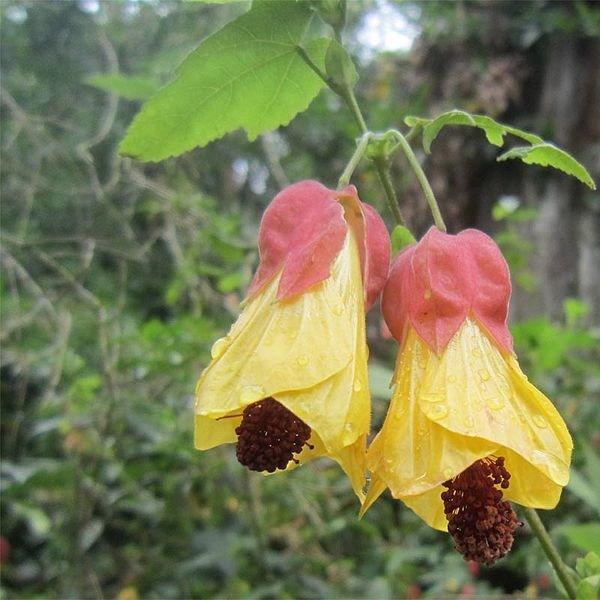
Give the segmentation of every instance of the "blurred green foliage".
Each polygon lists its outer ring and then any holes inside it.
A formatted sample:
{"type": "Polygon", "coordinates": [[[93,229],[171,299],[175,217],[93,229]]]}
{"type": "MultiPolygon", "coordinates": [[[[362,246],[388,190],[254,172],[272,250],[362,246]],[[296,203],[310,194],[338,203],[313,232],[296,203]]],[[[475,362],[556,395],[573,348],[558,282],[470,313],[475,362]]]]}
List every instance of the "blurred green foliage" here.
{"type": "MultiPolygon", "coordinates": [[[[136,101],[167,80],[177,64],[204,37],[244,10],[246,5],[160,2],[82,2],[5,2],[2,6],[2,281],[2,468],[2,594],[8,598],[175,598],[498,597],[511,593],[556,597],[548,565],[530,533],[522,530],[509,557],[492,569],[469,568],[453,550],[449,537],[426,527],[413,513],[386,495],[360,522],[349,484],[335,465],[324,460],[282,476],[264,477],[242,470],[229,446],[199,454],[192,447],[193,385],[208,359],[211,342],[228,331],[256,263],[255,241],[260,213],[274,192],[289,180],[314,177],[332,186],[353,149],[354,125],[330,94],[322,94],[286,129],[249,144],[240,132],[176,160],[145,166],[117,157],[117,146],[139,105],[136,101]]],[[[572,482],[557,510],[544,516],[570,565],[596,542],[600,472],[597,399],[600,394],[598,331],[589,328],[584,305],[575,298],[565,303],[565,318],[558,322],[543,316],[512,325],[518,352],[529,377],[552,397],[570,425],[576,442],[572,482]]],[[[397,125],[405,114],[424,114],[430,83],[424,82],[407,94],[389,84],[395,58],[382,52],[362,71],[358,89],[374,124],[397,125]]],[[[481,50],[490,46],[482,10],[462,14],[452,2],[399,5],[431,44],[468,41],[481,50]]],[[[595,22],[554,4],[506,2],[512,17],[509,34],[525,47],[547,31],[559,29],[583,36],[595,22]]],[[[536,216],[524,207],[507,214],[499,204],[494,214],[500,221],[499,240],[520,286],[535,287],[535,276],[526,258],[529,242],[519,233],[519,220],[536,216]]],[[[384,416],[395,348],[380,337],[378,316],[369,317],[375,428],[384,416]]],[[[372,170],[365,168],[360,175],[361,196],[385,212],[372,170]]],[[[363,15],[374,3],[351,3],[347,22],[351,49],[363,15]]],[[[592,590],[598,572],[591,554],[578,567],[592,590]]],[[[398,177],[401,192],[408,187],[403,177],[398,177]]]]}

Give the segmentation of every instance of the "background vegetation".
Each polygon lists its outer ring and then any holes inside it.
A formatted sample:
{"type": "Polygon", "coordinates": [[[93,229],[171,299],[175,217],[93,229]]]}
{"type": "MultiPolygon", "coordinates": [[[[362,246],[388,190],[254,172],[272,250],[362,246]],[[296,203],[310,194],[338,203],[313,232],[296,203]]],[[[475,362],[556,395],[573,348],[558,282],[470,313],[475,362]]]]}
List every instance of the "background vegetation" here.
{"type": "MultiPolygon", "coordinates": [[[[474,568],[453,551],[449,537],[426,527],[413,513],[386,495],[361,522],[348,483],[334,464],[324,460],[282,476],[265,478],[240,468],[230,446],[199,455],[192,447],[192,405],[195,380],[208,360],[211,342],[228,331],[257,261],[255,242],[261,212],[275,193],[288,182],[311,177],[333,187],[353,149],[357,129],[334,95],[325,91],[290,125],[250,143],[239,132],[201,149],[154,165],[117,157],[117,147],[142,100],[172,76],[174,68],[200,40],[248,7],[243,2],[216,6],[193,2],[80,2],[3,2],[1,19],[2,239],[2,471],[1,590],[6,597],[149,598],[228,597],[265,598],[498,596],[557,597],[550,568],[527,528],[520,531],[512,553],[492,569],[474,568]]],[[[495,235],[512,266],[515,285],[511,327],[525,372],[553,399],[570,426],[576,443],[572,479],[557,510],[542,515],[570,565],[588,550],[598,550],[600,506],[600,347],[600,202],[598,196],[564,175],[518,164],[498,163],[480,132],[448,128],[424,163],[452,232],[473,224],[495,235]]],[[[598,181],[600,174],[600,9],[592,2],[533,2],[351,2],[346,37],[360,69],[359,98],[373,128],[399,127],[405,114],[429,114],[458,106],[533,130],[574,152],[598,181]]],[[[385,413],[395,344],[382,338],[377,310],[368,316],[375,429],[385,413]]],[[[393,173],[406,217],[419,234],[431,224],[425,205],[404,163],[398,158],[393,173]]],[[[374,204],[392,225],[375,172],[364,164],[355,178],[363,199],[374,204]]]]}

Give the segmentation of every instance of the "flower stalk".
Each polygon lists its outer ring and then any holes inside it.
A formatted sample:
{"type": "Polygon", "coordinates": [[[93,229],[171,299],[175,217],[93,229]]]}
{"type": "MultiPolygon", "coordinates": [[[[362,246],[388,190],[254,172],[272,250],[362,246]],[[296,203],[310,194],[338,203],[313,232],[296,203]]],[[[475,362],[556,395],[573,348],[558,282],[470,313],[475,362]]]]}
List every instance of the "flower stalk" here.
{"type": "Polygon", "coordinates": [[[524,514],[534,534],[537,538],[543,550],[564,587],[567,594],[571,600],[577,599],[577,590],[576,585],[567,567],[561,558],[556,547],[552,541],[548,532],[536,511],[532,508],[524,508],[524,514]]]}

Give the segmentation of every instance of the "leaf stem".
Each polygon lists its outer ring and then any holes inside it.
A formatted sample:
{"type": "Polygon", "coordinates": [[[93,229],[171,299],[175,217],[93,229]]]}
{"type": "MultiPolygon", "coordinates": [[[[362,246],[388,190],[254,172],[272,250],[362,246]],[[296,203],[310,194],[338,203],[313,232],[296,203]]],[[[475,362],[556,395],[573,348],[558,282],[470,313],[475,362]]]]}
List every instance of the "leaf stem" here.
{"type": "Polygon", "coordinates": [[[436,199],[430,184],[418,160],[407,139],[398,131],[394,131],[395,135],[405,155],[417,178],[428,203],[431,212],[436,226],[438,229],[444,232],[447,230],[436,199]]]}
{"type": "Polygon", "coordinates": [[[359,140],[355,151],[346,166],[338,181],[338,190],[348,185],[353,174],[360,161],[363,157],[366,151],[372,136],[371,132],[366,132],[359,140]]]}
{"type": "Polygon", "coordinates": [[[303,47],[299,45],[296,45],[295,48],[296,51],[306,64],[315,74],[321,78],[328,87],[332,88],[332,82],[325,72],[323,72],[315,62],[311,58],[303,47]]]}
{"type": "Polygon", "coordinates": [[[544,525],[536,511],[531,508],[524,508],[525,516],[533,532],[537,538],[543,550],[553,567],[558,577],[562,583],[570,599],[575,600],[577,597],[577,590],[576,585],[571,576],[566,565],[562,560],[544,525]]]}

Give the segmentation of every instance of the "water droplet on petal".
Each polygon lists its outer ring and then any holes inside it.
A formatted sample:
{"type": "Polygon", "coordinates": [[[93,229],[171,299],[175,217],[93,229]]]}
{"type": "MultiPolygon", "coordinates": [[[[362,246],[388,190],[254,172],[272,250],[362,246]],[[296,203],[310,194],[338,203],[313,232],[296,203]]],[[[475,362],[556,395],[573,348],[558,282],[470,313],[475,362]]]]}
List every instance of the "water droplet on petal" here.
{"type": "Polygon", "coordinates": [[[476,347],[471,350],[471,354],[475,357],[477,357],[481,356],[481,350],[477,347],[476,347]]]}
{"type": "Polygon", "coordinates": [[[362,389],[362,385],[360,381],[358,380],[357,379],[354,383],[353,388],[354,392],[360,392],[362,389]]]}
{"type": "Polygon", "coordinates": [[[485,369],[480,369],[478,372],[479,375],[482,381],[487,381],[490,379],[490,375],[488,371],[485,369]]]}
{"type": "Polygon", "coordinates": [[[348,433],[353,433],[354,431],[354,427],[353,423],[349,422],[345,425],[345,428],[348,433]]]}
{"type": "Polygon", "coordinates": [[[444,404],[440,403],[438,404],[433,404],[426,409],[426,414],[429,419],[436,421],[442,419],[447,416],[448,412],[448,407],[444,404]]]}
{"type": "Polygon", "coordinates": [[[456,380],[456,376],[454,375],[450,375],[447,377],[447,381],[450,383],[454,383],[456,380]]]}
{"type": "Polygon", "coordinates": [[[240,402],[243,404],[249,404],[257,401],[267,396],[263,387],[258,385],[247,385],[242,388],[240,396],[240,402]]]}
{"type": "Polygon", "coordinates": [[[548,427],[547,423],[545,419],[540,415],[534,415],[533,420],[534,423],[537,427],[543,429],[548,427]]]}
{"type": "Polygon", "coordinates": [[[463,422],[465,427],[470,429],[471,428],[474,426],[474,421],[472,417],[470,416],[466,416],[463,422]]]}
{"type": "Polygon", "coordinates": [[[422,400],[430,403],[434,403],[443,402],[445,398],[445,396],[440,393],[432,392],[434,393],[430,393],[424,394],[421,397],[422,400]]]}
{"type": "Polygon", "coordinates": [[[227,336],[225,336],[216,340],[212,346],[210,351],[212,359],[216,359],[220,358],[231,344],[231,339],[227,336]]]}
{"type": "Polygon", "coordinates": [[[297,337],[298,335],[298,330],[296,329],[292,329],[288,331],[288,336],[293,339],[297,337]]]}
{"type": "Polygon", "coordinates": [[[454,475],[453,470],[449,467],[448,467],[444,469],[443,472],[444,477],[448,480],[449,479],[454,475]]]}
{"type": "Polygon", "coordinates": [[[307,365],[309,361],[307,357],[304,355],[302,355],[297,358],[297,364],[300,366],[305,366],[307,365]]]}
{"type": "Polygon", "coordinates": [[[386,464],[390,465],[394,463],[394,459],[390,457],[387,457],[385,460],[386,464]]]}
{"type": "Polygon", "coordinates": [[[343,314],[344,310],[344,308],[342,304],[337,304],[332,308],[332,312],[336,315],[339,316],[343,314]]]}
{"type": "Polygon", "coordinates": [[[504,402],[502,398],[493,396],[495,397],[486,398],[487,405],[493,410],[501,410],[504,406],[504,402]]]}

